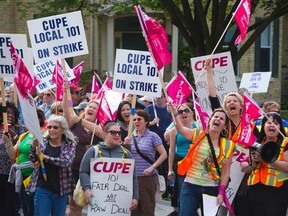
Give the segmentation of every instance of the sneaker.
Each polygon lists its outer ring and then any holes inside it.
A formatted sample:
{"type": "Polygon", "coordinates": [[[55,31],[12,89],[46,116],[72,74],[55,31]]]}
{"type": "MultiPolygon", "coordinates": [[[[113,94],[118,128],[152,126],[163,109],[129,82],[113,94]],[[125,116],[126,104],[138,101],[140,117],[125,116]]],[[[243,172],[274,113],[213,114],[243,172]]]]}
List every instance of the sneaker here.
{"type": "Polygon", "coordinates": [[[172,212],[166,216],[178,216],[179,215],[178,211],[174,211],[172,212]]]}

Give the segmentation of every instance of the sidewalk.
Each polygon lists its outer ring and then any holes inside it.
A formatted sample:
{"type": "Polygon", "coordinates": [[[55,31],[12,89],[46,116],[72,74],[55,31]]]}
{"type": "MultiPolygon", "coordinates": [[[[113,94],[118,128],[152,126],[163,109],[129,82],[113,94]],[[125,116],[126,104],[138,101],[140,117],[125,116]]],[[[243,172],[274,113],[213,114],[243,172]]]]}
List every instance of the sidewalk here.
{"type": "MultiPolygon", "coordinates": [[[[169,201],[161,200],[156,203],[155,216],[166,216],[173,211],[173,208],[171,206],[171,202],[169,201]]],[[[83,216],[87,216],[87,210],[84,208],[82,215],[83,216]]],[[[67,204],[67,208],[68,210],[68,206],[67,204]]]]}

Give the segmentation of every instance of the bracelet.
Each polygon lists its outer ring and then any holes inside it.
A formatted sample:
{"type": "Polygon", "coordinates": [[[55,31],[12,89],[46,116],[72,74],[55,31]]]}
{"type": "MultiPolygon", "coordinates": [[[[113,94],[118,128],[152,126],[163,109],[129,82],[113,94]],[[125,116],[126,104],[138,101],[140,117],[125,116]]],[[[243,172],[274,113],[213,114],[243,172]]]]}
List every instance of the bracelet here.
{"type": "Polygon", "coordinates": [[[153,169],[156,169],[156,165],[154,164],[151,165],[155,168],[153,169]]]}
{"type": "Polygon", "coordinates": [[[172,115],[174,115],[174,117],[176,117],[180,114],[177,113],[172,115]]]}

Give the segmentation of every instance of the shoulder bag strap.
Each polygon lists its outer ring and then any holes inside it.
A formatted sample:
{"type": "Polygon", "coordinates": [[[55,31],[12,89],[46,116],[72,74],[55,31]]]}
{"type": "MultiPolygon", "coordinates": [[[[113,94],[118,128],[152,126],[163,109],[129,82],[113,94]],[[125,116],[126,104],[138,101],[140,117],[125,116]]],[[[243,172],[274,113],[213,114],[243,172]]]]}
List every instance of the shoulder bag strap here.
{"type": "MultiPolygon", "coordinates": [[[[210,137],[209,133],[207,133],[207,137],[208,141],[211,151],[211,152],[215,166],[217,170],[219,176],[221,176],[221,174],[218,162],[216,157],[215,150],[213,146],[212,141],[210,137]]],[[[220,142],[219,145],[220,147],[220,142]]]]}
{"type": "Polygon", "coordinates": [[[138,154],[145,160],[152,165],[154,162],[149,158],[141,153],[139,148],[138,145],[138,144],[134,135],[132,135],[135,147],[138,154]]]}

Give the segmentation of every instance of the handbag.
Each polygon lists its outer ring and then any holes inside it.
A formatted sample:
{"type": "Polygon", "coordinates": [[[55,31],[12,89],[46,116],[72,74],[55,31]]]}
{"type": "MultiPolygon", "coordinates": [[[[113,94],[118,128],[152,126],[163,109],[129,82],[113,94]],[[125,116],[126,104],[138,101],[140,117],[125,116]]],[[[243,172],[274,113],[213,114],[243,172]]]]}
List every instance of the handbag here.
{"type": "MultiPolygon", "coordinates": [[[[164,176],[162,175],[157,174],[157,192],[161,194],[162,196],[166,190],[166,182],[164,176]]],[[[149,158],[145,155],[143,155],[140,151],[139,146],[138,148],[138,143],[134,135],[132,136],[133,138],[134,144],[137,152],[142,158],[152,165],[153,165],[154,162],[149,158]]]]}
{"type": "MultiPolygon", "coordinates": [[[[73,198],[76,204],[80,207],[85,207],[86,205],[84,194],[84,192],[81,185],[80,179],[78,179],[76,186],[73,192],[73,198]]],[[[95,150],[95,158],[97,157],[98,153],[98,149],[99,149],[98,145],[94,146],[93,146],[95,150]]]]}

